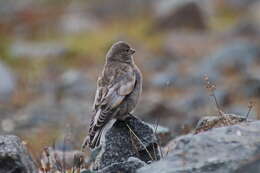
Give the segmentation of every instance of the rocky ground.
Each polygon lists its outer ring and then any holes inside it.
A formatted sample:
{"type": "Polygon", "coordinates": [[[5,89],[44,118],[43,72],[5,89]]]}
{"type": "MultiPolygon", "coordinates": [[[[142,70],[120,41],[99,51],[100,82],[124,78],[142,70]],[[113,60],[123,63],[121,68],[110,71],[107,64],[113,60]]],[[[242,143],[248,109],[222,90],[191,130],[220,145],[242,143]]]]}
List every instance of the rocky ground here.
{"type": "MultiPolygon", "coordinates": [[[[134,0],[127,2],[116,0],[85,1],[81,0],[71,1],[46,1],[22,0],[18,2],[14,0],[0,1],[0,69],[0,124],[0,135],[6,135],[13,134],[19,136],[26,144],[34,159],[38,160],[45,147],[53,147],[55,151],[61,151],[72,152],[80,149],[81,143],[85,137],[90,119],[90,112],[95,93],[96,79],[102,68],[107,49],[115,40],[127,40],[137,51],[135,58],[137,64],[143,72],[144,80],[143,94],[135,112],[136,117],[148,123],[161,125],[163,131],[159,141],[163,147],[171,140],[177,140],[182,135],[189,135],[201,118],[218,114],[220,109],[224,114],[236,114],[245,119],[250,109],[249,119],[256,123],[259,118],[260,106],[260,39],[259,20],[260,2],[256,0],[252,1],[246,0],[228,1],[230,0],[212,1],[175,0],[145,1],[134,0]],[[214,94],[217,100],[217,106],[212,96],[212,92],[205,88],[205,73],[214,86],[214,94]]],[[[166,156],[165,161],[158,162],[166,165],[171,162],[166,156]]],[[[188,167],[178,167],[179,170],[188,171],[188,167]]],[[[217,123],[214,127],[228,128],[217,123]]],[[[239,169],[235,166],[226,170],[239,169]]],[[[251,123],[245,125],[251,129],[251,123]]],[[[202,132],[199,136],[210,132],[202,132]]],[[[131,158],[130,163],[136,163],[131,158]]],[[[137,165],[143,165],[142,160],[137,165]]],[[[198,166],[194,162],[190,165],[198,166]]],[[[91,153],[86,151],[87,156],[91,153]]]]}
{"type": "MultiPolygon", "coordinates": [[[[194,131],[186,135],[180,136],[172,140],[162,149],[156,137],[161,132],[154,129],[150,125],[139,120],[134,117],[131,117],[125,121],[117,121],[107,133],[104,139],[101,139],[101,146],[93,151],[91,157],[85,157],[84,153],[76,152],[70,154],[66,153],[66,169],[79,170],[82,166],[86,168],[80,171],[83,173],[112,173],[116,172],[139,173],[155,173],[159,172],[168,173],[179,173],[183,172],[200,173],[245,173],[243,172],[257,173],[260,171],[259,162],[260,155],[259,151],[260,143],[259,130],[260,122],[247,119],[241,119],[241,116],[227,114],[222,116],[203,118],[198,124],[194,131]],[[74,159],[69,163],[69,157],[74,159]],[[217,127],[216,124],[223,124],[217,127]],[[85,164],[91,165],[86,167],[85,164]],[[69,167],[70,163],[74,163],[70,166],[69,167]]],[[[25,147],[23,143],[18,137],[12,136],[0,136],[0,172],[7,173],[15,171],[32,173],[37,172],[35,164],[25,147]]],[[[42,165],[47,164],[41,168],[48,172],[53,172],[60,169],[57,165],[59,165],[59,153],[51,154],[55,152],[48,149],[49,150],[45,160],[41,160],[42,165]]]]}
{"type": "Polygon", "coordinates": [[[218,173],[240,173],[245,172],[256,173],[260,171],[259,164],[259,124],[259,120],[254,122],[245,122],[240,124],[224,127],[212,129],[212,130],[194,135],[195,134],[190,134],[178,137],[169,143],[167,147],[170,148],[164,158],[158,162],[153,163],[138,170],[137,172],[144,173],[162,172],[167,173],[178,173],[182,172],[203,173],[207,173],[211,172],[218,173]]]}

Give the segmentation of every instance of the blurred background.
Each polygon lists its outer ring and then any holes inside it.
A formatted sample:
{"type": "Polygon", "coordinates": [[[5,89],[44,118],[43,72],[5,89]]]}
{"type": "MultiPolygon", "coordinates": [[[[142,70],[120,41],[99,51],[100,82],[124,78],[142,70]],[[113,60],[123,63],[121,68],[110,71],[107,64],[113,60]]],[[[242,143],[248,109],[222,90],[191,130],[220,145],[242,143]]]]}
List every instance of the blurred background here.
{"type": "Polygon", "coordinates": [[[87,130],[90,119],[90,112],[96,89],[96,80],[103,67],[106,53],[113,42],[120,40],[124,40],[130,43],[137,51],[135,58],[136,63],[143,73],[144,79],[143,94],[135,114],[145,121],[152,123],[158,122],[171,130],[173,136],[184,134],[193,129],[200,118],[206,116],[217,115],[216,105],[205,88],[203,78],[204,74],[208,75],[210,80],[216,84],[216,96],[223,112],[239,114],[244,117],[247,113],[249,100],[254,100],[254,107],[249,118],[260,119],[260,114],[260,1],[254,0],[218,0],[213,1],[203,0],[196,1],[188,0],[152,0],[148,1],[134,0],[129,1],[115,0],[98,0],[94,1],[78,0],[0,0],[0,134],[16,134],[23,138],[33,153],[38,154],[44,146],[55,144],[59,148],[64,147],[64,142],[67,149],[79,149],[87,130]]]}

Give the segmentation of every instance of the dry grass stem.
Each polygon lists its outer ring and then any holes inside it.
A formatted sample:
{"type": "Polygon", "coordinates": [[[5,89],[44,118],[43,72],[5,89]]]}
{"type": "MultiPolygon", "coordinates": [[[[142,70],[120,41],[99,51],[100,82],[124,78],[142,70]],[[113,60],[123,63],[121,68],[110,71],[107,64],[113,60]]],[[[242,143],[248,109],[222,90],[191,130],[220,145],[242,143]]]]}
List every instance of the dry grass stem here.
{"type": "Polygon", "coordinates": [[[253,106],[253,101],[250,101],[248,104],[248,111],[246,115],[246,119],[248,119],[248,117],[254,105],[253,106]]]}
{"type": "Polygon", "coordinates": [[[220,108],[220,106],[217,99],[215,94],[216,86],[216,85],[212,83],[209,79],[208,75],[204,75],[205,86],[208,91],[210,96],[214,98],[214,101],[216,105],[219,115],[222,116],[224,115],[224,113],[220,108]]]}
{"type": "Polygon", "coordinates": [[[136,138],[144,148],[151,159],[152,160],[154,160],[151,154],[143,143],[140,139],[130,127],[126,122],[126,125],[130,131],[136,138]]]}

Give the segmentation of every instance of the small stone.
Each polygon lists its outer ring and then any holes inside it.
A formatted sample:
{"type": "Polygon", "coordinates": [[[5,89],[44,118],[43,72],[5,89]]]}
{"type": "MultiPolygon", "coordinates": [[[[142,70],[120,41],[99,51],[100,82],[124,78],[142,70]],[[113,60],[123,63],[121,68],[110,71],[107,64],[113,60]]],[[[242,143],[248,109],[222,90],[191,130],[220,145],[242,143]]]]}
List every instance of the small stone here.
{"type": "Polygon", "coordinates": [[[8,103],[10,100],[13,94],[16,87],[16,80],[14,74],[12,73],[10,68],[8,68],[8,66],[0,62],[0,95],[0,104],[3,103],[8,103]]]}
{"type": "Polygon", "coordinates": [[[5,119],[3,120],[2,120],[1,124],[3,131],[8,132],[10,132],[14,130],[15,129],[15,125],[13,121],[10,119],[5,119]]]}

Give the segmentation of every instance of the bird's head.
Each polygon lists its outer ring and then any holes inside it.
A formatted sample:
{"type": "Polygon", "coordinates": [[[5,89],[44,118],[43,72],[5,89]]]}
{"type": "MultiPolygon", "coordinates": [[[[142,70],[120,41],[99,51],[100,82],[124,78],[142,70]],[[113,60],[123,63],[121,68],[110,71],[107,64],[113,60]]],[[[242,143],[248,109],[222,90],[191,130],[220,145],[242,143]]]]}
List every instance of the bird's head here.
{"type": "Polygon", "coordinates": [[[132,56],[135,52],[136,51],[132,48],[131,48],[129,44],[123,41],[119,41],[115,43],[114,43],[109,50],[106,56],[108,61],[112,61],[127,62],[132,62],[132,56]]]}

